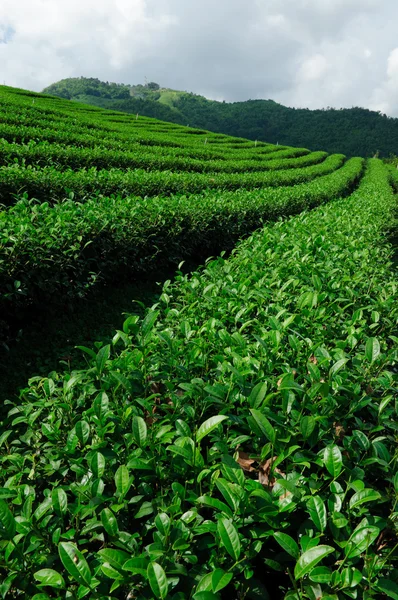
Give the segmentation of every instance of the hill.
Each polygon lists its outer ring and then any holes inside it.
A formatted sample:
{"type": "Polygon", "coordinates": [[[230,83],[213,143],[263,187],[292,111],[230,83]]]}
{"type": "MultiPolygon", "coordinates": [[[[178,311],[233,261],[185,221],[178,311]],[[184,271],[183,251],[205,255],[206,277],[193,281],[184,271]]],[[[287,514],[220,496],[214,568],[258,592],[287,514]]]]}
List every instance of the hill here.
{"type": "Polygon", "coordinates": [[[152,82],[145,85],[137,85],[133,86],[111,83],[89,78],[70,78],[53,84],[42,91],[61,97],[102,107],[129,113],[136,113],[172,122],[206,129],[212,131],[245,138],[295,146],[304,146],[314,150],[324,150],[330,152],[341,152],[349,156],[373,156],[376,152],[385,157],[398,152],[398,119],[388,117],[380,113],[363,108],[335,109],[331,108],[316,110],[290,108],[269,100],[253,100],[231,103],[209,100],[200,95],[163,88],[152,82]]]}

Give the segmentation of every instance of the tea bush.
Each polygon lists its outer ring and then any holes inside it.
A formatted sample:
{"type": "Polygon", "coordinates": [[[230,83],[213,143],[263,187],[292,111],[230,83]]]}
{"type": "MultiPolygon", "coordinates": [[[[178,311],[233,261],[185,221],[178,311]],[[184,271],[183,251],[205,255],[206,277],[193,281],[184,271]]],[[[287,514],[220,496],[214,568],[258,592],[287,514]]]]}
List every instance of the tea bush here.
{"type": "Polygon", "coordinates": [[[119,277],[149,272],[153,268],[169,268],[183,260],[205,258],[226,249],[231,250],[238,239],[254,230],[263,222],[294,214],[330,199],[349,194],[360,178],[364,160],[356,158],[348,160],[341,169],[308,183],[286,188],[264,188],[256,192],[241,190],[233,192],[211,192],[194,195],[147,199],[132,197],[94,197],[81,204],[72,199],[53,206],[21,200],[6,212],[0,214],[0,290],[4,290],[0,297],[0,310],[5,314],[19,310],[21,306],[42,303],[56,295],[62,298],[71,298],[85,294],[88,288],[95,284],[98,278],[117,281],[119,277]]]}
{"type": "Polygon", "coordinates": [[[219,257],[188,277],[180,274],[174,284],[166,281],[161,298],[142,319],[129,316],[110,344],[81,349],[87,356],[87,369],[69,373],[52,373],[47,379],[32,378],[18,405],[10,404],[0,440],[0,591],[3,597],[50,598],[111,598],[216,600],[226,598],[344,599],[397,598],[398,580],[397,502],[398,494],[397,451],[397,285],[390,246],[384,233],[393,220],[396,201],[385,166],[373,159],[357,190],[351,195],[285,221],[270,224],[237,246],[230,258],[219,257]]]}

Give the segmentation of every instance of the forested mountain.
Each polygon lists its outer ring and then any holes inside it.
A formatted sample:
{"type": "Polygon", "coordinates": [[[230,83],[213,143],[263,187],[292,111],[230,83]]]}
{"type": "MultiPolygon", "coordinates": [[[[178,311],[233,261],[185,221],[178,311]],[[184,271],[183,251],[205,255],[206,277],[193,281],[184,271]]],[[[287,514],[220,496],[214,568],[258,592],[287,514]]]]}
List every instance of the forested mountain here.
{"type": "Polygon", "coordinates": [[[135,113],[177,123],[242,137],[293,146],[305,146],[312,150],[325,150],[329,152],[342,152],[349,156],[355,155],[370,156],[378,152],[382,157],[398,153],[398,120],[377,112],[362,108],[338,109],[329,108],[320,110],[289,108],[270,100],[251,100],[231,103],[209,100],[200,95],[163,88],[153,82],[142,85],[128,85],[105,82],[92,78],[70,78],[51,85],[43,90],[44,92],[72,100],[130,113],[135,113]]]}

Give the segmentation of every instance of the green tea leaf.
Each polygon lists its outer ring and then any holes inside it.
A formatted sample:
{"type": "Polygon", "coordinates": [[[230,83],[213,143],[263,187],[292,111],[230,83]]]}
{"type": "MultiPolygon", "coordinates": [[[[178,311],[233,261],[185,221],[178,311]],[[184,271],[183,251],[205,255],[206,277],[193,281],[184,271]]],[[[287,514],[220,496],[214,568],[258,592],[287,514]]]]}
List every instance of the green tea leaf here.
{"type": "Polygon", "coordinates": [[[266,439],[270,441],[274,446],[276,438],[276,432],[275,430],[267,418],[259,411],[254,409],[249,409],[256,423],[266,439]]]}
{"type": "Polygon", "coordinates": [[[0,488],[0,499],[5,500],[5,499],[14,498],[18,495],[16,491],[11,489],[5,488],[0,488]]]}
{"type": "Polygon", "coordinates": [[[0,447],[4,444],[5,444],[9,436],[11,435],[12,431],[11,429],[4,431],[0,436],[0,447]]]}
{"type": "Polygon", "coordinates": [[[111,347],[109,344],[104,346],[98,351],[96,358],[96,366],[98,375],[101,375],[107,362],[110,357],[111,347]]]}
{"type": "Polygon", "coordinates": [[[231,520],[225,519],[220,519],[217,524],[217,529],[223,545],[232,558],[236,561],[238,560],[241,552],[241,547],[238,533],[234,525],[231,520]]]}
{"type": "Polygon", "coordinates": [[[147,437],[147,426],[144,419],[142,417],[135,415],[133,418],[132,427],[133,437],[136,443],[140,447],[144,447],[147,437]]]}
{"type": "Polygon", "coordinates": [[[166,535],[168,534],[170,529],[171,523],[169,516],[165,513],[160,513],[156,516],[155,521],[155,525],[162,535],[166,535]]]}
{"type": "Polygon", "coordinates": [[[90,428],[89,424],[85,421],[84,420],[76,423],[75,427],[75,431],[79,441],[83,447],[87,442],[90,434],[90,428]]]}
{"type": "Polygon", "coordinates": [[[39,505],[36,509],[33,514],[34,520],[38,521],[42,519],[46,513],[50,511],[52,507],[52,498],[50,497],[46,497],[39,505]]]}
{"type": "Polygon", "coordinates": [[[58,546],[59,555],[63,565],[71,577],[80,584],[90,587],[91,583],[91,573],[88,565],[83,555],[74,544],[67,542],[60,542],[58,546]]]}
{"type": "Polygon", "coordinates": [[[155,562],[151,562],[148,566],[147,571],[147,575],[149,582],[151,588],[155,598],[163,600],[167,596],[168,592],[168,584],[167,580],[166,575],[163,569],[159,564],[155,562]]]}
{"type": "Polygon", "coordinates": [[[361,572],[357,569],[353,567],[345,568],[341,573],[341,587],[343,588],[352,587],[356,587],[362,580],[363,576],[361,572]]]}
{"type": "Polygon", "coordinates": [[[297,560],[300,554],[298,545],[292,537],[282,532],[274,532],[274,537],[280,546],[290,555],[297,560]]]}
{"type": "Polygon", "coordinates": [[[180,419],[177,419],[176,423],[175,421],[175,426],[178,433],[180,437],[187,437],[191,438],[192,437],[192,433],[190,428],[188,424],[184,421],[180,419]]]}
{"type": "Polygon", "coordinates": [[[197,498],[196,502],[215,509],[220,511],[231,517],[233,516],[232,510],[227,505],[216,498],[212,498],[212,496],[204,495],[197,498]]]}
{"type": "Polygon", "coordinates": [[[94,350],[85,346],[75,346],[75,348],[80,350],[88,355],[95,360],[97,355],[96,354],[94,350]]]}
{"type": "Polygon", "coordinates": [[[380,493],[372,489],[364,489],[357,492],[351,497],[349,504],[350,509],[355,508],[367,502],[379,500],[381,497],[380,493]]]}
{"type": "MultiPolygon", "coordinates": [[[[103,562],[101,565],[101,571],[110,579],[118,581],[118,580],[122,580],[123,577],[119,570],[115,568],[108,562],[103,562]]],[[[110,589],[113,589],[113,585],[112,588],[110,589]]]]}
{"type": "Polygon", "coordinates": [[[380,532],[380,528],[373,526],[366,526],[355,530],[345,547],[345,551],[346,557],[350,559],[360,555],[375,541],[378,536],[380,532]]]}
{"type": "Polygon", "coordinates": [[[216,481],[216,485],[219,491],[222,495],[228,504],[234,512],[238,510],[240,501],[239,502],[239,498],[234,491],[231,485],[227,481],[222,478],[218,478],[216,481]]]}
{"type": "Polygon", "coordinates": [[[131,485],[130,481],[129,472],[125,465],[121,465],[117,470],[115,476],[115,482],[116,488],[118,495],[124,497],[129,490],[131,485]]]}
{"type": "Polygon", "coordinates": [[[211,592],[212,590],[212,573],[210,572],[201,577],[196,587],[196,595],[200,592],[211,592]]]}
{"type": "Polygon", "coordinates": [[[251,408],[258,409],[262,404],[267,392],[268,384],[267,382],[260,382],[253,388],[248,399],[248,403],[251,408]]]}
{"type": "Polygon", "coordinates": [[[0,539],[10,540],[14,537],[16,530],[16,522],[13,515],[8,506],[4,501],[5,500],[0,500],[0,539]]]}
{"type": "Polygon", "coordinates": [[[211,578],[212,590],[215,594],[223,589],[229,584],[233,577],[233,573],[229,572],[229,574],[221,569],[216,569],[212,574],[211,578]]]}
{"type": "Polygon", "coordinates": [[[327,516],[325,504],[319,496],[313,496],[308,500],[307,504],[307,508],[311,519],[317,528],[320,532],[324,532],[326,528],[327,520],[327,516]]]}
{"type": "Polygon", "coordinates": [[[370,446],[370,442],[366,434],[359,430],[354,430],[352,433],[354,438],[360,447],[364,451],[368,450],[370,446]]]}
{"type": "Polygon", "coordinates": [[[17,577],[19,573],[13,573],[7,577],[3,578],[3,580],[0,584],[0,596],[4,599],[7,595],[10,590],[12,585],[14,581],[17,577]]]}
{"type": "Polygon", "coordinates": [[[153,503],[148,501],[144,502],[143,502],[136,514],[134,516],[137,520],[137,518],[141,518],[149,515],[153,513],[154,512],[153,503]]]}
{"type": "Polygon", "coordinates": [[[339,372],[345,366],[348,361],[348,359],[346,358],[341,358],[343,359],[339,359],[336,363],[335,362],[332,366],[329,371],[329,376],[331,377],[339,372]]]}
{"type": "Polygon", "coordinates": [[[368,338],[365,348],[365,356],[368,361],[372,364],[378,357],[380,354],[380,344],[377,338],[368,338]]]}
{"type": "Polygon", "coordinates": [[[129,554],[124,551],[112,548],[99,549],[98,554],[103,562],[108,562],[114,569],[120,570],[129,559],[129,554]]]}
{"type": "Polygon", "coordinates": [[[65,582],[61,574],[56,571],[52,569],[43,569],[34,573],[34,578],[38,581],[40,585],[43,585],[53,587],[59,589],[65,588],[65,582]]]}
{"type": "Polygon", "coordinates": [[[54,488],[51,495],[52,503],[55,511],[58,515],[62,516],[66,514],[68,505],[68,501],[66,493],[62,488],[54,488]]]}
{"type": "Polygon", "coordinates": [[[90,464],[91,471],[92,471],[95,477],[100,479],[103,475],[105,471],[106,461],[104,456],[100,452],[96,452],[92,457],[90,464]]]}
{"type": "Polygon", "coordinates": [[[388,598],[392,598],[394,600],[398,600],[398,585],[397,583],[386,578],[380,578],[375,586],[377,590],[385,594],[388,598]]]}
{"type": "Polygon", "coordinates": [[[203,423],[199,427],[196,434],[196,441],[199,443],[204,437],[208,435],[214,430],[218,427],[221,422],[227,419],[227,417],[223,415],[218,415],[208,419],[203,423]]]}
{"type": "Polygon", "coordinates": [[[109,410],[109,398],[105,392],[100,392],[96,397],[93,404],[94,411],[97,417],[101,420],[105,417],[109,410]]]}
{"type": "Polygon", "coordinates": [[[295,579],[300,579],[311,572],[312,570],[318,563],[335,550],[333,547],[326,545],[320,545],[306,551],[301,556],[297,562],[294,572],[295,579]]]}
{"type": "Polygon", "coordinates": [[[316,425],[316,421],[314,417],[310,416],[303,416],[300,422],[300,431],[304,439],[308,439],[310,437],[314,430],[316,425]]]}
{"type": "Polygon", "coordinates": [[[146,577],[147,573],[148,565],[148,558],[135,557],[130,559],[123,564],[123,570],[131,572],[135,574],[139,574],[146,577]]]}
{"type": "Polygon", "coordinates": [[[157,311],[149,310],[146,315],[142,323],[141,329],[144,340],[144,342],[152,330],[159,314],[159,311],[157,311]]]}
{"type": "Polygon", "coordinates": [[[348,524],[348,520],[342,513],[338,512],[333,512],[332,515],[332,520],[335,527],[339,529],[344,527],[348,524]]]}
{"type": "Polygon", "coordinates": [[[325,448],[323,460],[327,470],[332,477],[335,478],[340,474],[342,467],[342,457],[341,452],[338,446],[334,445],[330,445],[325,448]]]}
{"type": "Polygon", "coordinates": [[[119,530],[118,525],[117,519],[109,508],[106,508],[101,511],[101,521],[104,528],[108,535],[112,536],[116,536],[119,530]]]}
{"type": "Polygon", "coordinates": [[[332,573],[331,568],[319,566],[321,567],[316,567],[312,569],[309,575],[309,579],[314,582],[317,583],[324,583],[328,584],[331,580],[332,573]]]}

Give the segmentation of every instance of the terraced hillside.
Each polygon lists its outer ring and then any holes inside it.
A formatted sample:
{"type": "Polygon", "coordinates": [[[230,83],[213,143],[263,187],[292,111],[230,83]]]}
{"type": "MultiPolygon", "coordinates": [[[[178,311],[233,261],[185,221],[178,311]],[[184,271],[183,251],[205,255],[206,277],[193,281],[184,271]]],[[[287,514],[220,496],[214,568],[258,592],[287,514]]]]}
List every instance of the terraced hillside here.
{"type": "Polygon", "coordinates": [[[291,214],[330,198],[348,193],[360,175],[363,161],[356,159],[345,161],[344,156],[249,142],[238,139],[79,105],[64,100],[3,88],[0,99],[0,201],[7,209],[1,214],[0,253],[0,313],[4,322],[27,305],[51,302],[57,297],[70,298],[84,294],[98,278],[114,280],[176,264],[189,258],[202,259],[226,249],[231,249],[239,237],[248,233],[265,221],[291,214]]]}
{"type": "Polygon", "coordinates": [[[178,264],[182,260],[220,255],[195,272],[165,282],[160,300],[141,317],[129,316],[109,343],[83,349],[88,367],[32,378],[17,402],[8,402],[0,436],[0,593],[7,598],[155,598],[175,600],[362,598],[398,597],[397,504],[397,343],[398,289],[389,234],[397,207],[392,172],[381,163],[253,142],[95,109],[23,91],[0,88],[0,191],[3,207],[0,223],[0,305],[4,326],[21,310],[86,293],[100,279],[111,281],[178,264]]]}

